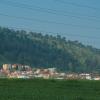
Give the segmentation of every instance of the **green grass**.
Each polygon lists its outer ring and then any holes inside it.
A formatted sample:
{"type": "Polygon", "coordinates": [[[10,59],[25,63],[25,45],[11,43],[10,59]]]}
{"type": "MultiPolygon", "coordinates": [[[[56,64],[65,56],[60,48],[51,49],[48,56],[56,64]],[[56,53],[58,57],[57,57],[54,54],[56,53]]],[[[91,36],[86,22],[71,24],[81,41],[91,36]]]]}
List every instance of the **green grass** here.
{"type": "Polygon", "coordinates": [[[66,80],[68,81],[62,80],[64,81],[56,80],[48,80],[36,79],[30,80],[14,79],[16,80],[10,79],[0,79],[0,100],[100,100],[100,81],[92,81],[76,80],[66,80]]]}

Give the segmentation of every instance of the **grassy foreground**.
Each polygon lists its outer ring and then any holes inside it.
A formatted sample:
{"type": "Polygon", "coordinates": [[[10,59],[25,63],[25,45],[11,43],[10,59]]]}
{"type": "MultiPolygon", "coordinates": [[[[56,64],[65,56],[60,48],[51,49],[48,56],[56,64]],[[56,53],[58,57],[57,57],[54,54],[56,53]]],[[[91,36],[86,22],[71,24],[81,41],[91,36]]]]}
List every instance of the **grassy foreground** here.
{"type": "Polygon", "coordinates": [[[42,79],[25,80],[19,79],[21,80],[15,79],[17,80],[9,79],[0,79],[0,100],[100,100],[100,81],[88,81],[72,80],[63,81],[55,80],[40,80],[42,79]]]}

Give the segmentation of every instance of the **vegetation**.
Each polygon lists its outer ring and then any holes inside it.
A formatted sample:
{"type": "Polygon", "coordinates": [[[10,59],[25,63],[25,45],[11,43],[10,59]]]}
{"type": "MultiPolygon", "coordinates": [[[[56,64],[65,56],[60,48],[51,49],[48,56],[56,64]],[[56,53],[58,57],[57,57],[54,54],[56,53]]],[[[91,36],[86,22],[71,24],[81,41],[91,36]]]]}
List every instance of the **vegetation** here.
{"type": "Polygon", "coordinates": [[[67,81],[63,80],[64,81],[56,80],[44,80],[38,79],[40,80],[34,79],[35,80],[30,80],[14,79],[16,80],[10,79],[0,79],[0,100],[100,100],[100,81],[83,81],[71,80],[67,81]]]}
{"type": "Polygon", "coordinates": [[[30,32],[15,30],[0,27],[0,65],[2,65],[4,63],[9,63],[13,64],[14,63],[27,64],[34,67],[43,67],[45,68],[50,67],[54,67],[64,71],[71,72],[100,72],[100,50],[93,48],[90,46],[85,46],[77,41],[70,41],[65,39],[67,38],[63,37],[59,36],[60,35],[54,36],[50,35],[46,34],[47,35],[43,35],[40,33],[30,32]]]}

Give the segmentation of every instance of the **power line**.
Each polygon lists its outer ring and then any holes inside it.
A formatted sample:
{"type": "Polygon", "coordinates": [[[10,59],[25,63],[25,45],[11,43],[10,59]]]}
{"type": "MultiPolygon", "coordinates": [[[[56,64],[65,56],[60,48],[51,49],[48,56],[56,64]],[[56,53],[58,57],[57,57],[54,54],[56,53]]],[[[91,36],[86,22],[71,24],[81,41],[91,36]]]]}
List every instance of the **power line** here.
{"type": "Polygon", "coordinates": [[[88,8],[94,10],[95,10],[98,11],[96,10],[100,11],[100,9],[98,8],[86,5],[80,4],[75,3],[62,0],[52,0],[55,1],[65,4],[65,5],[68,4],[79,7],[88,8]]]}
{"type": "Polygon", "coordinates": [[[76,27],[85,28],[83,27],[88,28],[92,29],[91,28],[93,29],[100,30],[100,28],[98,27],[92,27],[88,26],[84,25],[86,26],[73,24],[59,22],[45,20],[41,20],[36,18],[22,17],[18,16],[14,16],[2,13],[0,13],[1,16],[5,16],[6,17],[18,19],[31,21],[35,21],[45,23],[54,24],[68,26],[76,27]]]}
{"type": "MultiPolygon", "coordinates": [[[[53,10],[53,9],[42,8],[43,7],[35,6],[35,5],[27,5],[28,4],[18,3],[18,2],[12,2],[10,1],[8,3],[11,3],[11,5],[9,6],[18,7],[19,8],[20,7],[20,8],[25,8],[25,9],[28,9],[33,11],[34,10],[34,11],[39,11],[39,12],[49,13],[49,14],[54,14],[54,15],[65,16],[65,17],[70,17],[70,18],[77,18],[78,20],[82,20],[84,19],[89,21],[95,21],[95,22],[99,22],[100,20],[95,18],[97,18],[96,16],[87,16],[88,17],[81,15],[80,16],[76,16],[76,15],[70,15],[71,13],[70,12],[67,12],[65,13],[64,11],[59,11],[60,12],[60,14],[59,13],[57,13],[58,11],[57,10],[53,10]],[[34,6],[35,8],[31,7],[31,6],[34,6]],[[64,12],[63,15],[62,12],[64,12]],[[21,6],[20,6],[21,5],[21,6]],[[67,13],[67,14],[66,14],[67,13]]],[[[7,1],[6,1],[7,2],[7,1]]],[[[2,3],[2,2],[1,3],[2,3]]]]}
{"type": "MultiPolygon", "coordinates": [[[[11,0],[8,0],[10,3],[20,4],[25,6],[25,7],[29,6],[28,7],[32,6],[30,7],[34,7],[34,5],[36,9],[37,8],[46,10],[58,12],[68,13],[66,11],[58,10],[47,8],[37,6],[32,4],[32,5],[27,4],[23,3],[15,2],[16,1],[11,2],[11,0]]],[[[87,16],[90,17],[97,18],[97,17],[93,15],[94,16],[87,16]]],[[[82,16],[84,16],[83,14],[82,16]]],[[[5,0],[3,0],[3,1],[4,1],[5,0]]],[[[78,12],[78,14],[79,14],[79,13],[78,12]]],[[[7,1],[7,0],[6,0],[6,1],[7,1]]]]}

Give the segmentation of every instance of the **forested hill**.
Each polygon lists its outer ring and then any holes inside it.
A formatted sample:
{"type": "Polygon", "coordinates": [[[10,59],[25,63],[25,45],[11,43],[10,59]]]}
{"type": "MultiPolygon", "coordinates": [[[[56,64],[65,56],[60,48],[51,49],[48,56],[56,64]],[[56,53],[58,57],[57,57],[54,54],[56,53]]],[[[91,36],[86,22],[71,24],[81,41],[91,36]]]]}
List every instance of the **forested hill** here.
{"type": "Polygon", "coordinates": [[[26,64],[30,65],[34,67],[41,67],[45,68],[50,67],[55,67],[61,70],[67,71],[70,72],[100,72],[100,50],[93,48],[90,46],[85,46],[82,44],[76,41],[67,41],[64,37],[58,36],[60,35],[53,37],[55,36],[47,35],[43,35],[40,33],[30,32],[28,33],[24,31],[16,31],[11,29],[5,28],[0,27],[0,65],[2,65],[4,63],[11,63],[11,64],[15,63],[26,64]]]}

